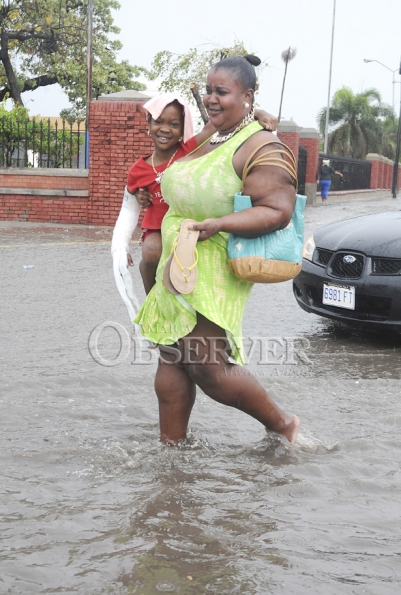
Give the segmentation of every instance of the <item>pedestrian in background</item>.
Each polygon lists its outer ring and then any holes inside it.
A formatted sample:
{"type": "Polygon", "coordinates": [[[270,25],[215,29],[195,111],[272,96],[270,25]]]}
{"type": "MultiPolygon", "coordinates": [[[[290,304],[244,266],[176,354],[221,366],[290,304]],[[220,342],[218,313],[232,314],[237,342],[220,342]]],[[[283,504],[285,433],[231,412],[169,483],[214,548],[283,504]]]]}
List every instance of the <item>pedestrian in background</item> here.
{"type": "Polygon", "coordinates": [[[323,160],[322,164],[319,169],[319,180],[322,202],[323,206],[327,204],[327,199],[329,190],[331,186],[331,175],[334,174],[340,175],[342,179],[344,175],[340,172],[334,170],[330,165],[330,160],[323,160]]]}

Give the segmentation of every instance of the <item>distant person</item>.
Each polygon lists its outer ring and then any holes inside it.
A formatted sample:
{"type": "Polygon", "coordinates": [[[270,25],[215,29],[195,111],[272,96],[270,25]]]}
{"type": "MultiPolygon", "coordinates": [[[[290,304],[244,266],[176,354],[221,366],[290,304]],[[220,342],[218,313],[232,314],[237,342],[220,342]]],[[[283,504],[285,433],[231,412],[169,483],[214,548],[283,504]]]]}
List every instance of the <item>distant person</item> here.
{"type": "Polygon", "coordinates": [[[323,206],[327,204],[327,199],[329,190],[331,186],[331,174],[337,174],[343,178],[343,174],[340,172],[334,170],[330,165],[330,160],[323,160],[321,167],[319,169],[319,180],[322,202],[323,206]]]}

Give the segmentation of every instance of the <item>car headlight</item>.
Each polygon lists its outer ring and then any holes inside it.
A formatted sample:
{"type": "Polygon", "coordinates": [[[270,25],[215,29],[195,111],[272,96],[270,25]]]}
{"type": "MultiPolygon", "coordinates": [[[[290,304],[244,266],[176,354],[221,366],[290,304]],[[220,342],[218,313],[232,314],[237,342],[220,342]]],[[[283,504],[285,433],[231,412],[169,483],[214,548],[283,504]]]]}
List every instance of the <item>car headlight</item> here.
{"type": "Polygon", "coordinates": [[[312,234],[305,243],[303,247],[302,256],[306,259],[312,261],[314,251],[316,247],[314,239],[312,234]]]}

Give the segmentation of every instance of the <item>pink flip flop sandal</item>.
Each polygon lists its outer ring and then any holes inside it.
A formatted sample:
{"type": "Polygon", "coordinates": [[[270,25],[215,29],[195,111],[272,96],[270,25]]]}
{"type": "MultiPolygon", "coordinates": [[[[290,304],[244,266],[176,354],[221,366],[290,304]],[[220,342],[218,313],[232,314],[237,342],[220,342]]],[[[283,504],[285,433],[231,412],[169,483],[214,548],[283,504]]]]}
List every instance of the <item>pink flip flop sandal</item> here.
{"type": "Polygon", "coordinates": [[[163,282],[164,286],[168,291],[174,295],[179,295],[179,293],[174,287],[172,284],[170,277],[170,268],[173,257],[174,259],[174,254],[173,251],[166,262],[163,273],[163,282]]]}

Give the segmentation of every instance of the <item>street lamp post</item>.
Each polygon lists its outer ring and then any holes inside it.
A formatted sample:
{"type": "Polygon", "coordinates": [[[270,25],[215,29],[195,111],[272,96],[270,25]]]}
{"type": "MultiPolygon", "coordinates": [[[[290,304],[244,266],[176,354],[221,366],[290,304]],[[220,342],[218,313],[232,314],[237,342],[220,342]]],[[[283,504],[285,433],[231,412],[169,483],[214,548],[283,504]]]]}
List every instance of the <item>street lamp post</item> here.
{"type": "MultiPolygon", "coordinates": [[[[392,197],[395,199],[397,196],[398,177],[399,161],[400,155],[401,133],[401,92],[400,94],[400,107],[398,127],[396,151],[393,169],[392,190],[392,197]]],[[[401,61],[400,64],[398,73],[401,75],[401,61]]]]}
{"type": "Polygon", "coordinates": [[[333,52],[334,38],[335,22],[336,4],[336,0],[334,0],[333,5],[333,10],[332,33],[331,45],[330,64],[329,78],[328,91],[328,97],[326,113],[325,131],[324,142],[324,153],[327,154],[328,140],[328,130],[329,122],[330,104],[331,82],[332,70],[333,52]]]}
{"type": "Polygon", "coordinates": [[[393,70],[379,61],[378,60],[370,59],[364,59],[364,63],[376,62],[383,66],[385,68],[391,71],[393,75],[393,82],[392,80],[393,86],[393,91],[392,95],[393,99],[392,103],[393,107],[393,112],[395,108],[395,98],[394,100],[395,94],[395,90],[394,92],[396,82],[395,79],[395,74],[399,69],[397,68],[393,70]]]}
{"type": "MultiPolygon", "coordinates": [[[[401,92],[400,94],[400,108],[398,128],[397,137],[396,152],[395,159],[393,167],[392,188],[392,197],[397,198],[398,175],[398,169],[400,154],[401,132],[401,92]]],[[[393,111],[395,111],[395,102],[394,97],[395,91],[394,91],[396,83],[401,81],[395,81],[395,73],[398,72],[401,76],[401,62],[399,67],[393,70],[379,61],[372,59],[364,59],[364,63],[374,62],[378,63],[386,69],[391,71],[393,75],[393,111]]]]}

